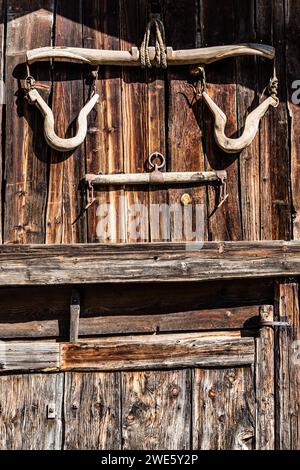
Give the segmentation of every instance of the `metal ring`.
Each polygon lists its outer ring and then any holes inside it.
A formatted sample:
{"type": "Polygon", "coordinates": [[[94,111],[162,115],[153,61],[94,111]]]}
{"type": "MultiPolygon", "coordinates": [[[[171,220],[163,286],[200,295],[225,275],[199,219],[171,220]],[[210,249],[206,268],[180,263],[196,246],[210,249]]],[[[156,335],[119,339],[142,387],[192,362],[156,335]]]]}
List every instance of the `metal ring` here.
{"type": "Polygon", "coordinates": [[[149,165],[151,168],[160,169],[164,167],[166,162],[165,158],[162,154],[158,152],[154,152],[148,157],[148,161],[149,165]],[[154,161],[159,158],[161,162],[161,164],[159,165],[155,164],[154,161]]]}
{"type": "Polygon", "coordinates": [[[34,87],[35,81],[34,77],[30,75],[28,76],[27,76],[25,80],[26,86],[28,89],[32,89],[34,87]]]}

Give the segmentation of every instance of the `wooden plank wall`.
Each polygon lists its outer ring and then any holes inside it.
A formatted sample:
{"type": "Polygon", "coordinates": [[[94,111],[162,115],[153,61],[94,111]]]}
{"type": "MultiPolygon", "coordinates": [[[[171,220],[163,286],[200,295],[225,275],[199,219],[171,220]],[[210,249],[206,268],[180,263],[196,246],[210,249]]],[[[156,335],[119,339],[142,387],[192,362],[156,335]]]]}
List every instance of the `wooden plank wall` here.
{"type": "MultiPolygon", "coordinates": [[[[194,211],[197,204],[203,205],[204,225],[200,238],[207,240],[299,239],[298,141],[299,105],[292,103],[293,83],[300,75],[300,64],[298,60],[298,26],[300,11],[296,1],[262,1],[250,0],[243,5],[236,0],[216,1],[208,0],[160,1],[168,44],[180,48],[255,41],[274,45],[277,50],[277,71],[280,82],[280,105],[278,109],[271,109],[263,120],[259,134],[249,148],[239,155],[226,155],[214,143],[211,114],[199,104],[191,106],[192,95],[188,67],[176,67],[167,71],[109,68],[101,68],[97,85],[101,100],[89,118],[89,128],[86,143],[70,154],[61,154],[48,148],[42,134],[42,121],[39,112],[24,102],[20,86],[25,75],[24,52],[29,48],[54,44],[115,49],[127,49],[141,43],[150,8],[147,0],[76,0],[71,8],[62,0],[2,0],[0,4],[0,75],[5,72],[6,106],[2,106],[2,160],[0,177],[1,195],[1,237],[4,243],[48,243],[185,240],[188,235],[174,223],[169,230],[164,217],[150,210],[151,204],[179,204],[183,192],[190,194],[194,211]],[[82,212],[83,198],[80,181],[85,172],[113,172],[144,171],[146,157],[155,149],[167,155],[167,170],[227,169],[229,197],[224,207],[215,210],[215,190],[211,187],[159,189],[150,191],[146,189],[98,191],[96,203],[86,213],[82,212]],[[136,223],[134,211],[136,203],[143,203],[146,209],[136,235],[129,229],[136,223]]],[[[243,126],[247,113],[257,105],[272,73],[272,63],[251,57],[223,61],[206,68],[209,92],[228,116],[227,133],[234,136],[243,126]]],[[[52,106],[56,119],[56,128],[60,135],[71,135],[74,120],[87,97],[91,84],[89,68],[55,63],[51,68],[48,63],[32,67],[32,72],[42,86],[41,92],[52,106]]]]}
{"type": "MultiPolygon", "coordinates": [[[[300,79],[299,42],[300,9],[297,0],[223,0],[159,0],[169,45],[179,49],[250,41],[275,45],[277,51],[277,71],[280,82],[280,105],[264,117],[259,133],[251,146],[239,155],[228,155],[219,150],[213,138],[211,114],[201,104],[191,105],[192,94],[188,67],[159,70],[100,68],[97,84],[100,102],[90,116],[86,142],[72,153],[61,154],[48,148],[44,141],[40,113],[24,101],[21,85],[25,76],[24,57],[26,49],[51,45],[64,45],[126,50],[141,43],[150,10],[147,0],[78,0],[72,3],[61,0],[0,0],[0,79],[5,78],[5,103],[0,103],[0,244],[21,244],[173,241],[190,240],[181,220],[168,227],[162,211],[158,216],[151,211],[151,204],[179,204],[183,191],[191,196],[193,209],[202,204],[204,225],[199,240],[222,241],[300,239],[299,158],[299,105],[292,102],[293,82],[300,79]],[[167,171],[227,170],[229,198],[221,208],[215,209],[215,190],[210,187],[97,191],[97,202],[85,212],[80,181],[86,172],[144,172],[147,155],[156,150],[166,155],[167,171]],[[136,225],[135,206],[142,202],[146,209],[134,236],[130,228],[136,225]]],[[[175,333],[201,330],[248,329],[258,317],[262,305],[276,304],[275,314],[278,321],[288,318],[294,327],[274,334],[265,328],[256,340],[256,357],[261,366],[267,364],[266,372],[245,366],[209,368],[114,372],[71,372],[44,374],[0,374],[0,448],[71,449],[79,447],[93,449],[198,449],[299,448],[299,421],[295,418],[299,410],[286,406],[299,401],[297,367],[291,366],[291,388],[287,382],[286,370],[291,364],[291,343],[299,337],[298,281],[278,281],[275,296],[273,280],[231,282],[169,285],[144,284],[143,290],[133,286],[88,286],[84,288],[79,333],[81,337],[154,333],[175,333]],[[273,381],[278,384],[274,407],[273,381]],[[271,360],[274,343],[276,361],[271,360]],[[52,407],[56,416],[48,418],[52,407]]],[[[66,287],[39,288],[1,289],[0,336],[2,340],[38,338],[46,342],[68,336],[68,313],[71,290],[66,287]]],[[[227,133],[235,137],[243,127],[247,113],[257,105],[272,73],[272,63],[250,57],[220,62],[206,68],[209,93],[228,116],[227,133]]],[[[40,92],[53,108],[58,134],[69,136],[74,130],[74,121],[88,96],[91,85],[91,68],[53,63],[33,66],[32,73],[38,81],[40,92]]],[[[187,217],[195,228],[195,212],[187,217]]]]}
{"type": "Polygon", "coordinates": [[[182,370],[141,372],[87,373],[68,372],[63,374],[0,375],[1,412],[0,419],[0,449],[44,449],[48,450],[59,449],[125,449],[164,450],[207,449],[251,449],[254,445],[254,408],[253,379],[251,368],[224,368],[219,370],[197,369],[193,373],[190,369],[182,370]],[[221,399],[224,389],[226,393],[226,400],[221,399]],[[54,415],[49,417],[49,409],[54,411],[54,415]],[[208,406],[203,406],[203,399],[208,406]],[[191,403],[191,396],[195,397],[191,403]]]}

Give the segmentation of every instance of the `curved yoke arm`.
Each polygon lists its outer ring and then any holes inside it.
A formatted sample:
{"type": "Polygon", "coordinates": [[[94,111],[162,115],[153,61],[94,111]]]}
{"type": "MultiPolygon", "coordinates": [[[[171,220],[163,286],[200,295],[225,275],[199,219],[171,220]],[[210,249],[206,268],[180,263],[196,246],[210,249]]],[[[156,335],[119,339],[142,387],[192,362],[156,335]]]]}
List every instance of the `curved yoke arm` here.
{"type": "MultiPolygon", "coordinates": [[[[48,61],[52,59],[74,62],[84,63],[95,66],[100,65],[139,66],[141,66],[140,53],[138,47],[133,47],[131,51],[103,50],[69,47],[45,47],[28,51],[26,57],[29,64],[40,61],[48,61]]],[[[273,60],[275,56],[275,49],[267,45],[250,43],[245,44],[218,46],[203,48],[183,50],[174,50],[168,46],[166,52],[168,65],[178,65],[209,64],[226,58],[240,56],[258,56],[273,60]]],[[[153,65],[155,65],[156,52],[154,47],[149,47],[149,57],[153,65]]]]}
{"type": "Polygon", "coordinates": [[[71,138],[61,138],[55,133],[54,126],[54,117],[51,109],[41,96],[36,89],[33,89],[28,92],[27,96],[30,103],[35,105],[40,111],[44,117],[44,132],[45,138],[49,146],[58,151],[63,152],[67,152],[75,149],[82,144],[85,139],[87,132],[87,118],[89,114],[99,100],[99,96],[97,93],[91,98],[80,112],[76,122],[76,135],[71,138]]]}
{"type": "Polygon", "coordinates": [[[225,129],[227,121],[227,118],[225,114],[209,96],[206,92],[203,92],[202,96],[213,114],[215,122],[214,127],[214,133],[217,144],[225,153],[238,153],[250,145],[258,132],[260,121],[267,111],[270,106],[276,107],[279,101],[271,96],[269,97],[247,116],[243,133],[239,138],[234,139],[226,137],[225,133],[225,129]]]}

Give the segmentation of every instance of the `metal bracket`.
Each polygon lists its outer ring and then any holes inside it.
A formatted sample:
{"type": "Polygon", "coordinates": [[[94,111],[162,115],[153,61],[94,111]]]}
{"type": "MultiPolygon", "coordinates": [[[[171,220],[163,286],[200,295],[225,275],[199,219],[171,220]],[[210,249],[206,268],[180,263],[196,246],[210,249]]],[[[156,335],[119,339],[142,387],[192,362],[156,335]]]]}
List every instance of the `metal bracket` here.
{"type": "Polygon", "coordinates": [[[217,171],[216,173],[219,179],[220,184],[221,182],[220,193],[219,203],[216,208],[220,208],[225,202],[228,199],[229,195],[227,191],[227,173],[224,169],[223,171],[217,171]]]}
{"type": "Polygon", "coordinates": [[[283,328],[284,327],[292,328],[292,325],[287,321],[263,321],[263,320],[259,322],[259,327],[283,328]]]}

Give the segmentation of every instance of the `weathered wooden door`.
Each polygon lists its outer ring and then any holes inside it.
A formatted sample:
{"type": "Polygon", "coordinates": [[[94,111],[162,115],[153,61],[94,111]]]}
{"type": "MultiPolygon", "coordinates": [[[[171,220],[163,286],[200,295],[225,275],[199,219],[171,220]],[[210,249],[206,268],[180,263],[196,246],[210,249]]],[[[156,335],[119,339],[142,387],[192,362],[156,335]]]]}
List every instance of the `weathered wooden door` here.
{"type": "Polygon", "coordinates": [[[67,311],[70,291],[66,288],[24,288],[17,296],[15,289],[6,289],[2,294],[5,316],[1,316],[0,335],[6,340],[0,344],[0,447],[20,449],[240,449],[272,449],[275,445],[275,356],[274,329],[260,322],[273,320],[273,307],[259,302],[271,300],[273,293],[272,281],[263,281],[258,289],[256,282],[238,283],[238,290],[232,283],[176,286],[149,286],[138,294],[134,285],[122,288],[96,286],[83,291],[79,327],[80,343],[66,343],[68,327],[67,311]],[[52,341],[60,336],[60,344],[52,341]],[[215,293],[214,306],[210,299],[215,293]],[[156,289],[156,298],[151,294],[156,289]]]}

